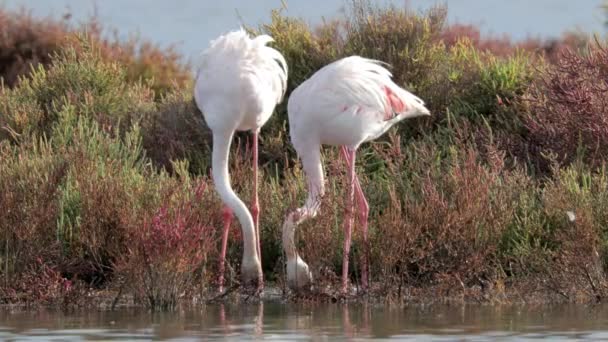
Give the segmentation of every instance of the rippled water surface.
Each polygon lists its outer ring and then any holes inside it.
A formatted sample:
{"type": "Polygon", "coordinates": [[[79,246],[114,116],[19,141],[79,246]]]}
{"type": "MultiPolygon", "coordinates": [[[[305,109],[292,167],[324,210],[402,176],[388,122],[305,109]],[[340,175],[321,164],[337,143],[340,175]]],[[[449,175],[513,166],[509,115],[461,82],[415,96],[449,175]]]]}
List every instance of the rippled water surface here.
{"type": "Polygon", "coordinates": [[[255,339],[291,340],[363,339],[370,338],[409,340],[535,340],[539,339],[562,340],[608,340],[608,306],[583,306],[496,307],[482,306],[442,307],[393,309],[382,306],[330,304],[324,305],[299,305],[274,302],[257,304],[213,304],[196,311],[172,313],[151,313],[139,310],[99,311],[83,311],[66,313],[59,311],[10,312],[6,309],[0,313],[0,340],[174,340],[185,341],[227,339],[232,340],[255,339]]]}

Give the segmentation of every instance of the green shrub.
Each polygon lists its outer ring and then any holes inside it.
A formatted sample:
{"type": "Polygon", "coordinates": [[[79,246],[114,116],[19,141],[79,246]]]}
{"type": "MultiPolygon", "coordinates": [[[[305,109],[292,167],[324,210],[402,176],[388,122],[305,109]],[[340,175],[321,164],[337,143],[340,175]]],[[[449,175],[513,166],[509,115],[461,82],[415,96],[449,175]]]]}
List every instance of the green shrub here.
{"type": "Polygon", "coordinates": [[[121,122],[127,126],[145,111],[154,108],[152,93],[148,88],[138,85],[129,85],[126,81],[126,75],[122,66],[114,62],[107,62],[101,59],[99,51],[95,45],[84,45],[85,50],[78,52],[75,47],[68,48],[54,57],[52,66],[48,70],[40,67],[33,71],[30,79],[26,79],[15,89],[4,88],[0,97],[1,118],[4,125],[9,127],[14,140],[20,135],[39,134],[48,134],[57,118],[58,112],[66,105],[74,106],[75,113],[95,118],[101,124],[113,127],[121,122]]]}
{"type": "Polygon", "coordinates": [[[159,104],[157,109],[148,113],[142,117],[142,123],[143,145],[147,155],[158,166],[172,171],[172,160],[188,159],[191,173],[207,174],[210,167],[211,157],[211,144],[212,138],[211,131],[206,125],[202,114],[194,102],[192,95],[192,88],[188,86],[183,89],[176,89],[168,94],[159,104]]]}
{"type": "Polygon", "coordinates": [[[1,241],[0,245],[2,262],[1,272],[4,286],[9,286],[15,283],[15,276],[36,263],[38,258],[56,258],[59,252],[59,245],[55,243],[55,236],[54,227],[59,210],[57,201],[61,184],[66,172],[67,165],[64,159],[52,153],[52,145],[46,140],[40,139],[21,146],[11,146],[5,142],[0,143],[0,205],[3,209],[0,213],[0,231],[1,241]]]}
{"type": "MultiPolygon", "coordinates": [[[[58,54],[48,69],[37,68],[30,79],[25,79],[13,89],[4,89],[1,101],[4,109],[1,115],[5,139],[0,140],[2,159],[0,169],[2,193],[0,203],[7,209],[0,218],[0,232],[3,249],[3,293],[11,294],[37,279],[52,288],[56,282],[62,284],[64,277],[87,286],[107,286],[114,278],[125,279],[124,273],[116,272],[116,263],[124,262],[122,258],[127,253],[142,225],[158,212],[168,187],[187,183],[183,172],[174,178],[154,168],[144,152],[140,125],[159,119],[151,114],[157,111],[152,92],[144,85],[126,83],[126,74],[121,64],[103,61],[96,46],[82,43],[78,53],[75,46],[58,54]],[[45,280],[32,275],[42,271],[55,275],[45,280]]],[[[37,295],[25,297],[7,295],[7,301],[40,300],[47,297],[68,295],[65,291],[37,291],[37,295]]],[[[197,286],[202,275],[187,281],[183,286],[197,286]]],[[[196,213],[197,217],[216,218],[203,210],[196,213]]],[[[209,251],[209,246],[200,245],[196,250],[209,251]]],[[[207,238],[214,242],[214,235],[207,233],[207,238]]],[[[204,203],[215,201],[208,197],[204,203]]]]}
{"type": "Polygon", "coordinates": [[[124,41],[102,38],[103,27],[94,18],[79,27],[74,27],[67,19],[57,20],[49,18],[37,19],[33,18],[29,12],[24,11],[16,12],[0,9],[0,48],[3,52],[3,58],[0,64],[0,77],[5,85],[12,87],[18,84],[20,78],[29,77],[31,70],[40,67],[48,67],[52,60],[53,56],[66,48],[74,45],[78,35],[85,33],[89,35],[92,42],[99,47],[103,59],[107,62],[115,61],[121,64],[125,69],[127,81],[131,83],[145,82],[159,98],[176,85],[183,85],[191,79],[189,67],[182,62],[181,57],[172,48],[162,49],[148,42],[135,38],[124,41]]]}

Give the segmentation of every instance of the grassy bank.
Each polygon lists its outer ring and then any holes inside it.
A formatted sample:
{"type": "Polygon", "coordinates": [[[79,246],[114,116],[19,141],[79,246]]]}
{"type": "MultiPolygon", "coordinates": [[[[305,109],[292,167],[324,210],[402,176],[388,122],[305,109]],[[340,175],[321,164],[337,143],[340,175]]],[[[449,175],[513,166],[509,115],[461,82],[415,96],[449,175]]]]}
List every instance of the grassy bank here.
{"type": "MultiPolygon", "coordinates": [[[[551,298],[566,301],[603,301],[607,294],[608,228],[608,183],[604,161],[608,152],[608,53],[604,43],[571,34],[558,41],[511,42],[507,39],[481,38],[474,27],[445,25],[445,9],[437,8],[421,15],[396,8],[374,8],[356,1],[346,16],[313,28],[277,10],[269,23],[250,30],[271,34],[290,65],[289,92],[323,65],[353,53],[390,62],[395,80],[425,100],[434,116],[405,122],[381,139],[362,148],[357,169],[370,205],[371,273],[374,294],[398,300],[431,296],[493,301],[551,298]]],[[[85,304],[90,290],[129,294],[135,303],[164,308],[194,299],[215,287],[222,208],[209,177],[209,134],[191,97],[192,80],[173,52],[160,50],[144,42],[114,42],[103,39],[97,31],[5,12],[0,27],[4,33],[0,48],[12,57],[1,64],[5,85],[0,94],[0,298],[5,303],[85,304]],[[35,48],[24,50],[23,40],[35,48]]],[[[264,273],[269,281],[282,285],[284,276],[280,237],[284,215],[305,199],[305,179],[288,140],[285,102],[262,131],[260,200],[264,273]]],[[[317,284],[336,287],[341,263],[344,168],[334,147],[323,150],[329,189],[319,216],[298,229],[298,245],[303,258],[309,262],[317,284]]],[[[246,132],[235,137],[230,170],[234,186],[246,203],[251,197],[251,156],[246,132]]],[[[233,227],[229,244],[229,268],[237,278],[241,253],[239,228],[233,227]]],[[[358,230],[354,239],[352,282],[358,282],[361,242],[358,230]]]]}

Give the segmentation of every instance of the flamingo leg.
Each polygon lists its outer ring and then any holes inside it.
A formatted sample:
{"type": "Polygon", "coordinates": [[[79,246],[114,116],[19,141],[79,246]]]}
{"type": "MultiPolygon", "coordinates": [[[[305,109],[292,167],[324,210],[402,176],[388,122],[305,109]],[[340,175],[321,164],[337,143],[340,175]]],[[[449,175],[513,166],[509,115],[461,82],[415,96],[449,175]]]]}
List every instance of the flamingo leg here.
{"type": "MultiPolygon", "coordinates": [[[[258,186],[258,133],[254,131],[253,136],[253,180],[254,196],[253,203],[251,209],[254,225],[255,232],[257,243],[257,251],[258,259],[262,262],[261,251],[261,241],[260,237],[259,216],[259,209],[258,186]]],[[[260,288],[263,287],[263,278],[260,278],[260,282],[258,285],[260,288]]]]}
{"type": "Polygon", "coordinates": [[[368,230],[368,225],[369,205],[364,195],[359,182],[358,177],[356,177],[356,190],[358,209],[359,219],[361,223],[362,227],[364,247],[364,252],[362,258],[363,259],[362,266],[362,285],[363,289],[368,289],[369,259],[369,253],[368,230]]]}
{"type": "MultiPolygon", "coordinates": [[[[362,258],[362,287],[366,290],[368,286],[369,254],[368,227],[369,205],[362,190],[358,177],[355,173],[355,195],[357,199],[358,218],[362,226],[364,245],[364,254],[362,258]]],[[[342,155],[345,159],[349,168],[352,166],[352,162],[346,147],[342,146],[341,151],[342,155]]]]}
{"type": "Polygon", "coordinates": [[[219,291],[223,292],[224,281],[225,267],[225,260],[227,249],[227,242],[232,219],[233,219],[233,215],[232,211],[228,206],[224,206],[222,213],[224,224],[222,236],[222,241],[220,258],[219,265],[219,278],[218,282],[219,286],[219,291]]]}
{"type": "Polygon", "coordinates": [[[345,224],[344,222],[345,235],[343,255],[342,282],[342,292],[347,293],[348,275],[349,254],[351,245],[352,233],[352,227],[354,222],[353,211],[355,183],[356,178],[355,171],[355,164],[356,150],[347,150],[347,155],[350,162],[348,175],[349,177],[349,181],[346,201],[345,224]]]}

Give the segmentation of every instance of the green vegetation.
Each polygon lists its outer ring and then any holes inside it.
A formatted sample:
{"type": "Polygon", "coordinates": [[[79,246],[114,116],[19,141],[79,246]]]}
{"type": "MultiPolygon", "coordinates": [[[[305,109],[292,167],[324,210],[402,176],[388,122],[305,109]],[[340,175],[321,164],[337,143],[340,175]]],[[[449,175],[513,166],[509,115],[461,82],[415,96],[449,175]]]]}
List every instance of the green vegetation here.
{"type": "MultiPolygon", "coordinates": [[[[346,17],[311,29],[301,20],[274,11],[270,22],[251,31],[270,33],[290,66],[288,93],[326,63],[356,53],[391,63],[395,80],[427,101],[433,117],[406,121],[378,141],[363,146],[358,159],[359,174],[371,207],[370,220],[372,293],[399,300],[432,297],[488,301],[549,299],[603,301],[608,293],[607,271],[608,253],[608,195],[605,160],[608,155],[608,73],[608,53],[603,42],[591,42],[583,36],[566,35],[561,41],[513,43],[505,39],[482,39],[474,26],[446,26],[442,7],[420,15],[397,8],[376,8],[356,0],[346,17]]],[[[222,209],[209,177],[210,133],[192,99],[192,81],[174,53],[139,42],[109,42],[93,31],[86,34],[62,22],[37,21],[26,15],[5,15],[0,23],[4,33],[0,48],[11,56],[0,68],[5,84],[0,96],[0,300],[9,303],[88,304],[85,292],[95,289],[130,294],[134,302],[166,309],[210,292],[216,277],[222,209]],[[23,52],[23,40],[41,48],[23,52]]],[[[301,204],[305,195],[305,179],[288,140],[286,100],[263,130],[261,144],[261,220],[264,271],[268,280],[283,284],[283,262],[280,239],[284,214],[301,204]]],[[[326,148],[324,152],[329,189],[319,216],[298,229],[298,245],[305,260],[310,261],[316,283],[336,286],[341,262],[344,168],[336,148],[326,148]]],[[[235,189],[247,203],[251,197],[251,157],[246,134],[237,135],[230,168],[235,189]]],[[[229,266],[238,274],[240,258],[240,230],[233,227],[229,242],[229,266]]],[[[352,281],[358,281],[361,238],[355,231],[352,281]]]]}

